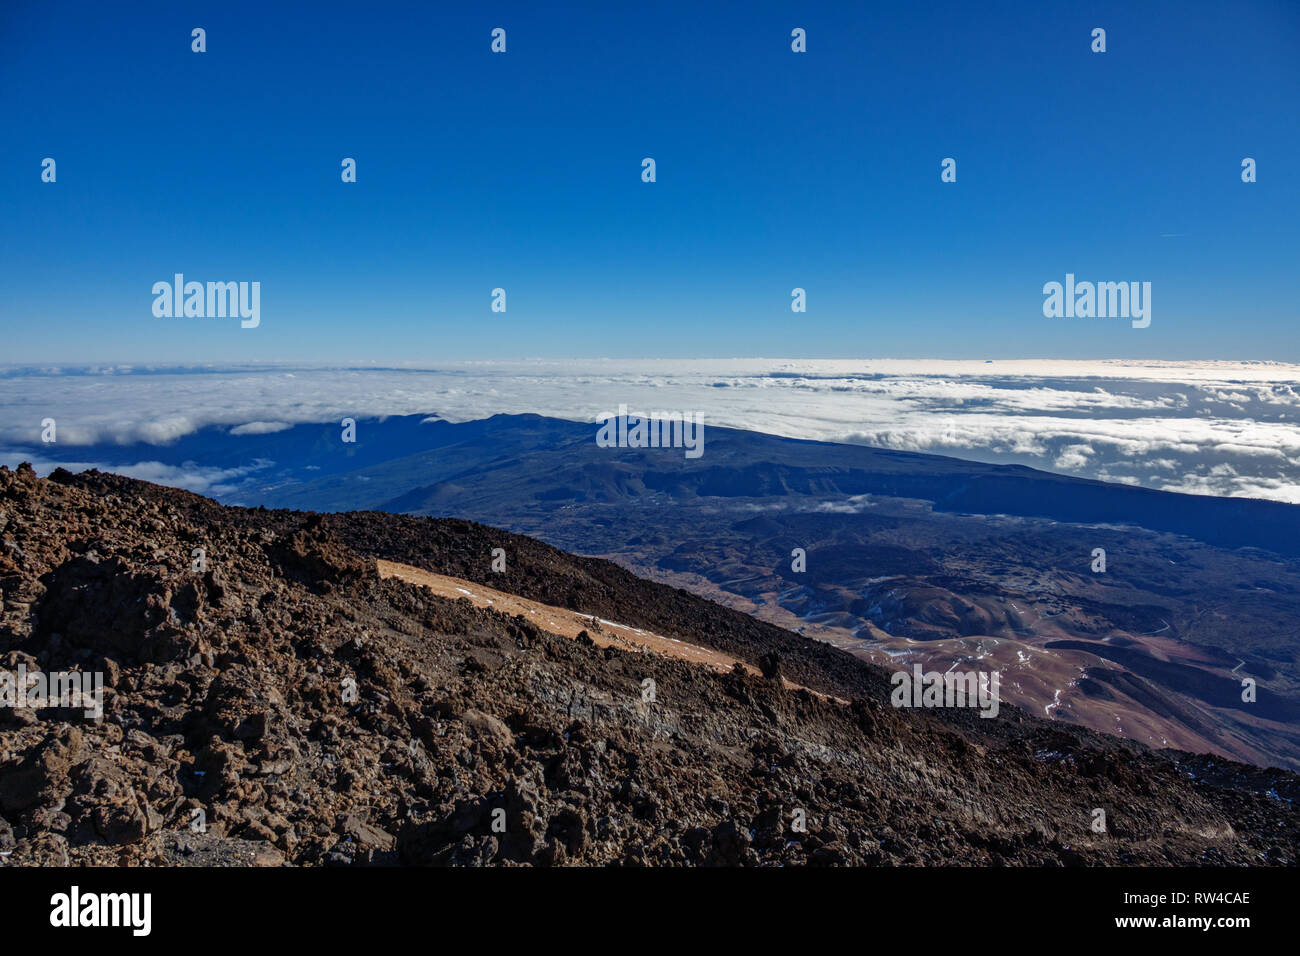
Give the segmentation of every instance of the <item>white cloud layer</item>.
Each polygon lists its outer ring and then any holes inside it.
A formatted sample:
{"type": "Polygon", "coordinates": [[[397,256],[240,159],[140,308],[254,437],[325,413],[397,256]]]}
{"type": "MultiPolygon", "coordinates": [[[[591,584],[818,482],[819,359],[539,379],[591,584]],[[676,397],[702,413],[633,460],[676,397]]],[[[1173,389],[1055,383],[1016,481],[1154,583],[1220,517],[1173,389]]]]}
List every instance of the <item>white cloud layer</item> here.
{"type": "MultiPolygon", "coordinates": [[[[1064,473],[1192,493],[1253,496],[1300,503],[1300,366],[1265,362],[818,360],[735,359],[731,360],[599,360],[460,363],[433,367],[352,368],[291,366],[173,369],[118,366],[92,369],[0,368],[0,443],[38,445],[42,418],[56,419],[60,445],[167,443],[205,425],[223,426],[236,435],[275,433],[295,423],[420,413],[458,421],[523,411],[587,422],[623,402],[635,411],[675,410],[702,413],[707,424],[753,429],[783,436],[853,442],[991,461],[1019,463],[1064,473]]],[[[211,491],[235,477],[217,463],[202,463],[185,474],[186,487],[211,491]]],[[[133,473],[146,478],[151,462],[142,461],[133,473]]],[[[157,462],[151,479],[170,483],[157,462]]]]}

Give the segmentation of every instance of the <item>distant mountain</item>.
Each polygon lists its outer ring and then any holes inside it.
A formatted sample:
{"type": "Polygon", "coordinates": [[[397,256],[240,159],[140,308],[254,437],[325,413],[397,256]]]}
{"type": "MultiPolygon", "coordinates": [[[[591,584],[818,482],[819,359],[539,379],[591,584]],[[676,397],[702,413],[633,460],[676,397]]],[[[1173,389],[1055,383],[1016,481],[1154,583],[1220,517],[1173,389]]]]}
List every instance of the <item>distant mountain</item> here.
{"type": "MultiPolygon", "coordinates": [[[[1178,534],[1228,548],[1252,547],[1300,558],[1300,507],[1272,501],[1177,494],[1048,473],[1021,466],[984,464],[932,455],[778,437],[724,428],[707,428],[707,452],[699,459],[687,459],[679,449],[607,449],[594,443],[595,426],[533,416],[501,416],[455,425],[437,421],[413,428],[414,416],[364,425],[355,451],[339,446],[336,427],[300,426],[294,429],[316,434],[312,462],[332,473],[277,487],[263,496],[269,502],[328,511],[367,507],[432,514],[462,494],[481,501],[509,493],[506,486],[527,475],[530,496],[557,501],[609,501],[661,491],[673,497],[769,498],[804,495],[873,495],[930,501],[936,511],[1040,517],[1067,522],[1125,524],[1178,534]]],[[[297,462],[295,452],[281,450],[276,460],[297,462]]]]}
{"type": "Polygon", "coordinates": [[[474,486],[466,492],[485,499],[504,491],[491,483],[510,481],[509,469],[529,470],[532,482],[550,482],[556,500],[606,500],[660,490],[682,496],[873,495],[927,500],[939,511],[1041,517],[1070,522],[1127,524],[1179,534],[1227,548],[1258,548],[1300,558],[1300,506],[1255,499],[1187,495],[1052,474],[1017,465],[992,465],[933,455],[779,437],[709,426],[705,456],[687,460],[678,449],[601,449],[593,442],[597,426],[531,415],[503,415],[457,424],[419,415],[359,420],[354,442],[343,443],[339,424],[298,425],[265,434],[233,434],[226,428],[207,427],[167,445],[134,444],[85,446],[58,444],[33,446],[33,453],[55,462],[95,461],[114,468],[155,461],[174,468],[211,467],[241,474],[226,479],[220,500],[343,511],[360,507],[436,510],[438,501],[459,494],[457,479],[474,486]]]}

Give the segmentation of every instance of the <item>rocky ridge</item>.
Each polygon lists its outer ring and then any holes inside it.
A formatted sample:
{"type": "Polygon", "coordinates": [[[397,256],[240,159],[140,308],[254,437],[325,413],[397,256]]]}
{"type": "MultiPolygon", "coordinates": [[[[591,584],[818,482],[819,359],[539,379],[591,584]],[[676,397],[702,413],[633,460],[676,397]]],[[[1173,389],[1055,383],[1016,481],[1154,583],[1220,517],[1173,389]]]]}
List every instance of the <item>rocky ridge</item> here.
{"type": "Polygon", "coordinates": [[[598,562],[480,525],[366,513],[327,516],[224,507],[195,495],[97,472],[39,477],[25,467],[0,470],[0,670],[98,671],[105,679],[103,720],[60,709],[0,709],[0,862],[11,864],[237,865],[492,864],[758,865],[763,864],[1296,864],[1297,775],[1143,747],[1029,717],[1011,707],[989,721],[970,711],[905,711],[889,706],[887,674],[844,653],[598,562]],[[497,589],[680,636],[755,663],[769,676],[730,672],[550,634],[528,621],[377,575],[380,558],[489,582],[497,589]],[[852,703],[782,687],[777,672],[852,703]],[[507,572],[491,572],[492,548],[506,550],[507,572]],[[1106,833],[1091,830],[1096,807],[1106,810],[1106,833]]]}

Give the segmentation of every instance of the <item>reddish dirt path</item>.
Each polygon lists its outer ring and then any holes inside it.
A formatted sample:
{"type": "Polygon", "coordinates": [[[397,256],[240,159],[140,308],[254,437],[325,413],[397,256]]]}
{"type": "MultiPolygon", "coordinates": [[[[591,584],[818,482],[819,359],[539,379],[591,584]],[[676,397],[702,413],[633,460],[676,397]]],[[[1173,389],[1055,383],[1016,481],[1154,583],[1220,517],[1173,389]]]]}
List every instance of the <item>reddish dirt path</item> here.
{"type": "MultiPolygon", "coordinates": [[[[584,630],[598,646],[614,646],[629,650],[652,651],[668,656],[708,665],[721,672],[729,671],[739,661],[729,655],[637,628],[529,600],[470,581],[434,573],[400,563],[379,560],[377,564],[380,577],[393,577],[428,588],[440,596],[451,599],[466,598],[479,608],[489,607],[510,615],[522,615],[547,632],[573,639],[584,630]]],[[[745,669],[756,674],[756,669],[746,664],[745,669]]]]}
{"type": "MultiPolygon", "coordinates": [[[[708,666],[719,672],[728,672],[738,663],[750,674],[759,674],[756,668],[727,654],[627,625],[532,601],[473,582],[431,572],[401,563],[377,560],[377,569],[382,578],[393,577],[431,590],[437,595],[450,599],[465,598],[479,608],[491,608],[510,615],[520,615],[529,619],[541,629],[573,640],[584,630],[598,646],[612,646],[636,652],[652,652],[708,666]]],[[[783,684],[789,689],[807,689],[800,685],[783,679],[783,684]]]]}

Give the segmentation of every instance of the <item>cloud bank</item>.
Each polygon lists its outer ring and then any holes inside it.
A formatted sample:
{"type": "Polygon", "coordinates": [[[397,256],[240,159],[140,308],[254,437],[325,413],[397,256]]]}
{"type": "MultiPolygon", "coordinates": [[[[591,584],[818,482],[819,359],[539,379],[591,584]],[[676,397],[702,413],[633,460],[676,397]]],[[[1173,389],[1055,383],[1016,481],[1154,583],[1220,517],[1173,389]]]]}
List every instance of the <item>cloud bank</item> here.
{"type": "MultiPolygon", "coordinates": [[[[12,464],[39,451],[42,420],[55,418],[59,445],[87,445],[86,463],[94,462],[93,446],[107,443],[164,445],[207,425],[221,426],[235,435],[268,434],[298,423],[419,413],[460,421],[501,413],[535,413],[585,422],[621,402],[643,411],[667,408],[702,413],[707,424],[751,429],[788,437],[859,443],[994,462],[1017,463],[1056,472],[1182,492],[1257,497],[1300,503],[1300,366],[1266,362],[807,360],[735,359],[731,360],[609,360],[489,362],[374,368],[280,366],[168,368],[128,367],[0,369],[0,460],[12,464]]],[[[236,477],[222,462],[201,462],[188,474],[154,472],[152,479],[210,492],[236,477]]],[[[143,457],[135,473],[148,478],[151,463],[143,457]]]]}

